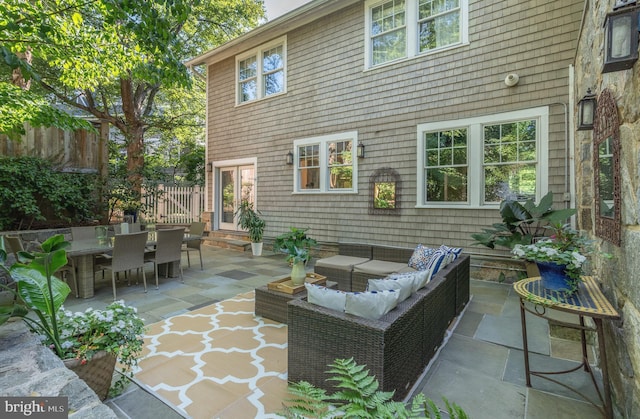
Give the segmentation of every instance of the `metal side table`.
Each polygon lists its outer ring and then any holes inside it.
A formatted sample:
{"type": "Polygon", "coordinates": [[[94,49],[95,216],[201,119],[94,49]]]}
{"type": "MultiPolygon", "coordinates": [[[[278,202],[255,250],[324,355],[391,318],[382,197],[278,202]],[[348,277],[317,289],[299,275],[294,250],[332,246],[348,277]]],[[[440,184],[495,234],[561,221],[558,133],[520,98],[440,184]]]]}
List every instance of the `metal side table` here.
{"type": "Polygon", "coordinates": [[[583,276],[578,292],[570,296],[563,292],[549,291],[542,286],[540,277],[527,278],[514,284],[514,289],[520,298],[523,345],[527,387],[531,387],[531,375],[549,380],[574,392],[592,404],[601,411],[606,418],[612,418],[613,416],[603,329],[603,320],[619,320],[620,316],[607,299],[602,293],[594,278],[590,276],[583,276]],[[568,323],[554,320],[559,325],[570,328],[580,330],[582,351],[582,364],[570,370],[553,372],[530,371],[529,356],[525,316],[527,312],[546,319],[547,310],[558,310],[577,315],[579,319],[579,324],[568,323]],[[570,373],[581,368],[589,373],[596,390],[602,406],[597,404],[576,390],[545,375],[570,373]],[[595,331],[597,336],[603,382],[603,390],[599,388],[587,356],[586,331],[595,331]],[[584,317],[591,317],[596,327],[585,326],[584,317]],[[525,306],[526,301],[535,305],[533,309],[525,306]]]}

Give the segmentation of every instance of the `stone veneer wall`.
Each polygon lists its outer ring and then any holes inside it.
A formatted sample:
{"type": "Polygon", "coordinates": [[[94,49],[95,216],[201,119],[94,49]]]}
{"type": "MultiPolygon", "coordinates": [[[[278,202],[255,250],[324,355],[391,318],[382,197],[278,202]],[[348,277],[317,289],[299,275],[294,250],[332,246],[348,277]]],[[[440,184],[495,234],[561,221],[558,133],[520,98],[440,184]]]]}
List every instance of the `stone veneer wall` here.
{"type": "Polygon", "coordinates": [[[22,320],[17,320],[6,323],[0,327],[0,397],[17,397],[21,396],[30,397],[42,396],[57,397],[68,397],[69,416],[76,418],[104,419],[109,418],[117,418],[116,414],[101,401],[91,388],[73,372],[65,367],[64,363],[49,349],[41,345],[35,336],[27,329],[22,320]]]}
{"type": "MultiPolygon", "coordinates": [[[[639,174],[640,128],[640,63],[636,62],[632,69],[602,74],[604,54],[604,25],[606,14],[612,11],[616,0],[586,0],[584,19],[575,60],[575,103],[585,94],[588,87],[598,95],[606,88],[612,92],[617,105],[620,122],[621,155],[622,245],[618,247],[595,237],[602,251],[612,254],[614,258],[609,260],[597,255],[592,260],[594,273],[602,282],[604,291],[621,315],[621,321],[605,322],[606,344],[615,417],[635,418],[640,417],[640,343],[640,254],[640,187],[639,174]]],[[[575,131],[576,185],[579,227],[592,234],[595,230],[593,164],[593,131],[575,131]]]]}

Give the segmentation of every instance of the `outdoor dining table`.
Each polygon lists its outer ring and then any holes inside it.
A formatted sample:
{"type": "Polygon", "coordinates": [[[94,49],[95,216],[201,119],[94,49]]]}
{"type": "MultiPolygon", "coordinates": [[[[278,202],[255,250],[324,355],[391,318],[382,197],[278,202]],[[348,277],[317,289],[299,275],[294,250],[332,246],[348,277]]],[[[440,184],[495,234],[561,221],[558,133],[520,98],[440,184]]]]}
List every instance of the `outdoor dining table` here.
{"type": "MultiPolygon", "coordinates": [[[[78,283],[78,295],[82,298],[90,298],[94,296],[94,277],[93,260],[94,256],[110,252],[112,249],[112,242],[110,238],[105,241],[101,242],[96,238],[92,239],[76,240],[70,241],[71,246],[67,248],[67,256],[73,259],[76,269],[76,275],[78,283]]],[[[149,231],[147,246],[150,247],[155,246],[157,242],[157,235],[155,231],[149,231]]],[[[184,234],[183,243],[195,240],[199,240],[203,237],[199,235],[184,234]]]]}

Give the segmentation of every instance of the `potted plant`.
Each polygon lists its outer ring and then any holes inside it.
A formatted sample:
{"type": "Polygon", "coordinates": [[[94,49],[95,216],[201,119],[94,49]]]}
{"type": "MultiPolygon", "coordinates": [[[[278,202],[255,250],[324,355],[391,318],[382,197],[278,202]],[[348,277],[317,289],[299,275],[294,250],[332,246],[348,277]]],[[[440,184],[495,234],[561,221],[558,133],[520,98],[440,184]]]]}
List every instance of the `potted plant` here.
{"type": "Polygon", "coordinates": [[[286,261],[292,265],[291,279],[294,285],[299,285],[303,283],[306,277],[305,265],[311,258],[311,249],[317,246],[317,241],[307,236],[306,232],[309,228],[303,229],[299,229],[291,226],[289,231],[276,237],[274,241],[273,248],[274,252],[280,252],[286,254],[286,261]]]}
{"type": "Polygon", "coordinates": [[[255,256],[259,256],[262,254],[263,238],[265,222],[260,216],[261,214],[253,208],[253,203],[247,200],[243,200],[235,214],[237,218],[237,223],[239,227],[248,232],[252,247],[252,254],[255,256]]]}
{"type": "Polygon", "coordinates": [[[549,238],[543,239],[527,245],[517,244],[513,248],[512,252],[516,258],[527,260],[537,264],[540,274],[543,287],[556,291],[564,291],[570,294],[577,292],[583,271],[583,265],[587,258],[584,253],[592,252],[591,241],[572,228],[567,224],[555,224],[549,227],[553,234],[549,238]]]}
{"type": "MultiPolygon", "coordinates": [[[[484,228],[482,233],[476,233],[471,235],[477,245],[483,245],[491,249],[501,247],[511,250],[517,245],[528,245],[547,235],[546,227],[559,223],[564,223],[570,217],[576,213],[575,209],[562,209],[556,210],[552,208],[553,202],[553,194],[550,190],[537,204],[532,200],[521,203],[514,199],[506,199],[501,202],[499,211],[502,219],[502,223],[494,223],[491,228],[484,228]]],[[[537,270],[532,270],[528,267],[529,276],[538,276],[537,270]]]]}
{"type": "Polygon", "coordinates": [[[64,310],[63,303],[70,291],[69,285],[52,275],[67,263],[65,248],[70,244],[64,240],[64,235],[55,235],[41,244],[42,252],[19,252],[18,261],[9,268],[5,266],[6,252],[0,241],[0,267],[11,275],[17,285],[15,291],[1,284],[1,287],[15,293],[17,297],[11,305],[0,308],[0,325],[12,317],[21,317],[32,331],[40,336],[41,341],[92,387],[101,399],[106,399],[110,388],[116,360],[122,365],[124,374],[117,380],[112,389],[114,393],[120,392],[126,383],[126,375],[132,376],[132,368],[136,365],[143,346],[144,322],[137,316],[135,308],[125,306],[122,301],[113,303],[104,310],[95,310],[89,309],[83,313],[74,313],[64,310]],[[91,374],[95,364],[102,365],[110,370],[101,374],[105,379],[97,382],[91,374]],[[36,315],[29,315],[30,311],[36,315]]]}

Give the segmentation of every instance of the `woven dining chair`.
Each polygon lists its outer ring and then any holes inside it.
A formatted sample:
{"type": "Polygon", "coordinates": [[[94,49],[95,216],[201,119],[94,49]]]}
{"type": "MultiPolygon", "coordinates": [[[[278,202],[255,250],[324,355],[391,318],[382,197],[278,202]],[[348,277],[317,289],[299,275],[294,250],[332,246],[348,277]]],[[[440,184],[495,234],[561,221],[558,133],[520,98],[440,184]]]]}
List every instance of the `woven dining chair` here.
{"type": "MultiPolygon", "coordinates": [[[[139,271],[142,270],[142,274],[144,287],[144,291],[147,292],[146,278],[144,269],[145,259],[145,248],[148,236],[147,232],[139,232],[137,233],[123,234],[115,235],[113,247],[113,251],[111,255],[105,255],[105,261],[97,265],[97,269],[107,269],[111,270],[112,278],[112,283],[114,300],[116,300],[116,274],[120,272],[127,272],[136,269],[137,272],[136,279],[139,275],[139,271]]],[[[130,285],[130,275],[128,275],[128,285],[130,285]]]]}
{"type": "MultiPolygon", "coordinates": [[[[156,289],[159,289],[158,274],[158,264],[177,262],[181,282],[184,282],[181,261],[182,252],[181,250],[183,237],[184,237],[185,228],[174,228],[172,229],[162,229],[157,231],[157,244],[154,252],[148,254],[146,261],[154,263],[154,268],[156,285],[156,289]]],[[[167,266],[166,273],[166,277],[168,277],[169,270],[167,266]]]]}
{"type": "MultiPolygon", "coordinates": [[[[191,240],[186,242],[185,246],[181,249],[187,253],[188,266],[190,267],[190,251],[197,251],[199,254],[201,269],[203,271],[203,263],[201,249],[202,239],[197,240],[191,240]]],[[[206,224],[201,222],[194,222],[190,225],[188,234],[201,236],[203,235],[206,224]]]]}

